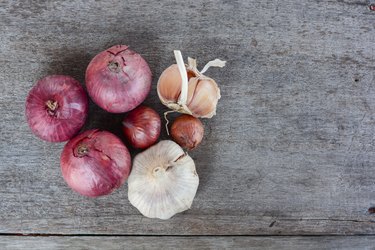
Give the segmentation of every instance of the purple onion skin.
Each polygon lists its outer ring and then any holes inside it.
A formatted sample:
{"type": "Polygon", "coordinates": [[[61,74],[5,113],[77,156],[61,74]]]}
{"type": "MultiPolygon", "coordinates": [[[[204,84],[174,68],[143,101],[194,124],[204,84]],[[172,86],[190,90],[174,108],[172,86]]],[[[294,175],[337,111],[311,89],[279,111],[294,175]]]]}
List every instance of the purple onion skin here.
{"type": "Polygon", "coordinates": [[[60,163],[63,176],[68,186],[78,193],[85,196],[94,197],[106,195],[118,188],[124,183],[130,173],[131,165],[131,157],[128,150],[118,137],[109,132],[96,130],[89,130],[75,137],[66,144],[61,155],[60,163]]]}
{"type": "Polygon", "coordinates": [[[88,112],[88,99],[87,95],[79,82],[70,76],[58,75],[51,75],[39,80],[35,86],[30,91],[26,100],[26,107],[25,112],[28,124],[34,134],[43,140],[51,142],[60,142],[68,140],[78,133],[84,124],[86,120],[88,112]]]}
{"type": "Polygon", "coordinates": [[[137,53],[131,50],[125,45],[116,45],[96,55],[89,64],[86,73],[86,84],[88,92],[93,101],[104,110],[113,113],[120,113],[130,111],[142,103],[150,92],[152,76],[151,71],[146,61],[137,53]]]}

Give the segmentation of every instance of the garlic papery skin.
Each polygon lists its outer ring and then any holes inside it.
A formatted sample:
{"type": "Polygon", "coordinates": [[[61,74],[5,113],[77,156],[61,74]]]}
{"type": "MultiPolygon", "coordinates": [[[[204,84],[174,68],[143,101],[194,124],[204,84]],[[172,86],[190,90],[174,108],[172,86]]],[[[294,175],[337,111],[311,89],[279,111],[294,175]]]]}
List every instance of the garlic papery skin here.
{"type": "Polygon", "coordinates": [[[132,170],[128,180],[128,198],[131,204],[135,207],[145,216],[151,218],[168,219],[177,213],[184,211],[190,208],[196,193],[199,183],[199,178],[196,172],[195,165],[193,159],[185,153],[181,147],[173,141],[165,140],[140,153],[134,158],[132,170]]]}
{"type": "Polygon", "coordinates": [[[160,76],[157,86],[157,90],[159,98],[164,105],[177,112],[188,114],[198,118],[210,118],[216,114],[216,109],[218,101],[221,97],[220,94],[220,90],[217,84],[213,79],[202,74],[210,67],[223,67],[225,62],[218,59],[208,62],[201,72],[197,68],[196,59],[188,58],[188,63],[186,66],[183,62],[182,56],[180,51],[174,51],[177,63],[170,66],[160,76]]]}

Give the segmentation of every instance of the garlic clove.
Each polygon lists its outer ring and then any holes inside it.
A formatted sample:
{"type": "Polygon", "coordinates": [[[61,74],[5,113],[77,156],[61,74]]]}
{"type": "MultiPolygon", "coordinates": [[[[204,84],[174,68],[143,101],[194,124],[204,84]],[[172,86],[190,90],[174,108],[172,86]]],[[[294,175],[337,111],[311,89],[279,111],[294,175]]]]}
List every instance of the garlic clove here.
{"type": "Polygon", "coordinates": [[[202,77],[198,82],[195,89],[194,94],[187,106],[191,112],[193,116],[198,117],[205,118],[209,118],[213,117],[216,113],[216,109],[218,101],[221,97],[220,94],[220,90],[214,80],[210,78],[206,77],[202,77]]]}
{"type": "Polygon", "coordinates": [[[133,162],[133,168],[128,180],[128,196],[130,203],[134,206],[145,216],[151,218],[169,219],[175,214],[189,209],[195,196],[199,183],[199,179],[195,169],[195,164],[191,157],[186,154],[181,147],[171,140],[162,141],[136,156],[133,162]]]}
{"type": "Polygon", "coordinates": [[[196,91],[199,80],[199,78],[197,77],[193,77],[189,79],[188,86],[188,91],[187,100],[187,104],[188,106],[190,102],[191,103],[192,100],[196,91]]]}
{"type": "Polygon", "coordinates": [[[157,90],[160,100],[164,103],[170,103],[168,102],[176,103],[181,92],[181,77],[178,68],[176,64],[173,64],[163,71],[159,79],[157,86],[157,90]]]}
{"type": "MultiPolygon", "coordinates": [[[[177,64],[173,64],[163,71],[159,79],[157,86],[157,91],[160,99],[164,101],[166,103],[170,102],[177,103],[179,97],[181,92],[182,81],[178,68],[177,64]]],[[[190,70],[187,70],[188,79],[189,79],[198,75],[197,74],[190,70]]]]}

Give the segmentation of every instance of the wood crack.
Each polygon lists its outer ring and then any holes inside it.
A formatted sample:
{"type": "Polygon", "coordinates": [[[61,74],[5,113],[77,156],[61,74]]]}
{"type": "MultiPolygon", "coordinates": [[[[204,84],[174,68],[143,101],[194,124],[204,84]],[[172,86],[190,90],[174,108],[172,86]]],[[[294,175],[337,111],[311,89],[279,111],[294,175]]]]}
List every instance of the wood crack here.
{"type": "Polygon", "coordinates": [[[364,1],[357,1],[353,2],[342,0],[337,0],[337,2],[342,3],[347,5],[358,6],[367,6],[368,4],[366,0],[366,2],[364,1]]]}
{"type": "Polygon", "coordinates": [[[364,223],[375,223],[375,220],[365,220],[349,219],[345,219],[327,218],[303,218],[297,219],[297,218],[295,219],[279,219],[279,221],[325,221],[342,222],[347,222],[364,223]]]}

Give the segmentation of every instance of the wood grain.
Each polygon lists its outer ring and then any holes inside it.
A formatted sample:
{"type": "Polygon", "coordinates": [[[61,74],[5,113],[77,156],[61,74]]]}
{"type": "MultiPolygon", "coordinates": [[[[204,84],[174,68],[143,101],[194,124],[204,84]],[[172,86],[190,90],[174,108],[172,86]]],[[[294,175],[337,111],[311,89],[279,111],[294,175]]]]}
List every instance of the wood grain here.
{"type": "Polygon", "coordinates": [[[257,237],[136,237],[132,236],[126,237],[93,237],[17,237],[17,241],[14,240],[15,237],[0,237],[0,245],[1,249],[29,249],[48,250],[69,249],[73,250],[88,249],[104,249],[108,250],[117,249],[179,249],[183,250],[192,249],[249,249],[256,250],[260,249],[277,250],[286,250],[295,249],[314,250],[318,249],[322,250],[326,250],[338,249],[342,250],[363,249],[374,249],[375,239],[373,236],[350,237],[257,237]]]}
{"type": "MultiPolygon", "coordinates": [[[[3,87],[0,94],[0,233],[86,234],[163,235],[327,235],[375,234],[375,215],[367,212],[369,208],[375,206],[375,146],[374,142],[375,78],[375,13],[369,10],[367,1],[318,1],[296,0],[272,1],[268,0],[236,1],[191,0],[185,1],[96,1],[92,0],[56,1],[10,1],[0,1],[0,81],[3,87]],[[204,121],[206,134],[200,147],[191,154],[196,163],[201,183],[191,209],[167,221],[153,220],[142,217],[128,202],[126,184],[110,196],[93,199],[82,197],[72,192],[63,181],[59,167],[59,157],[63,144],[53,144],[40,141],[30,133],[24,118],[24,101],[29,90],[38,79],[48,74],[69,74],[84,83],[85,68],[93,55],[115,44],[127,44],[136,51],[140,52],[149,63],[154,76],[153,88],[145,103],[156,108],[161,115],[166,109],[159,102],[155,91],[158,75],[173,62],[173,49],[180,49],[185,57],[196,57],[201,68],[207,61],[217,58],[229,61],[224,69],[210,69],[207,74],[216,79],[221,89],[222,94],[216,117],[204,121]]],[[[121,136],[121,115],[107,114],[91,102],[88,122],[84,129],[93,128],[107,129],[121,136]]]]}

